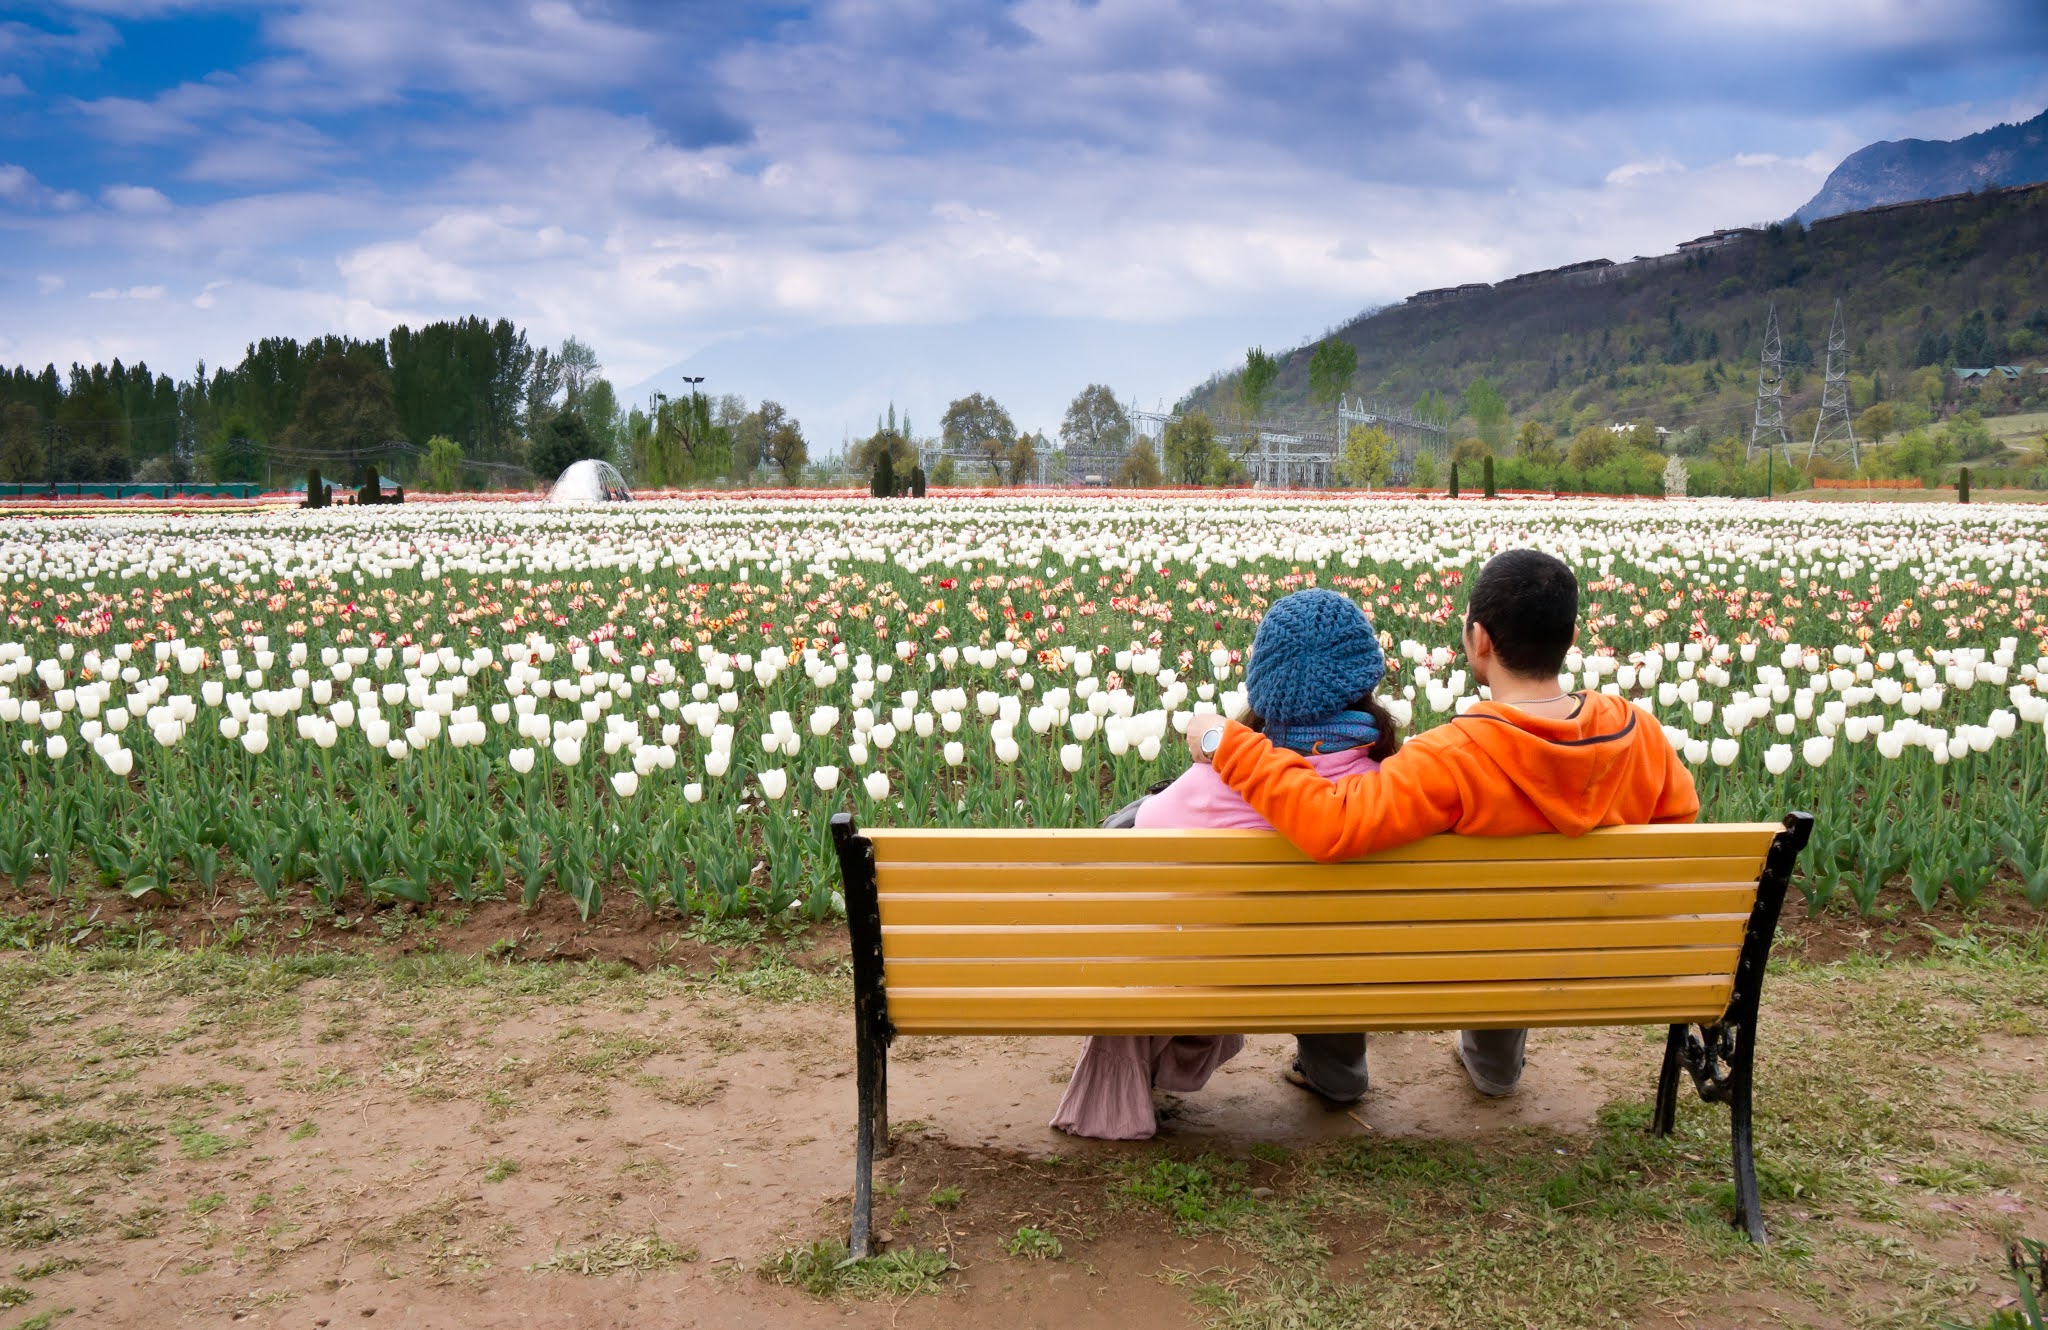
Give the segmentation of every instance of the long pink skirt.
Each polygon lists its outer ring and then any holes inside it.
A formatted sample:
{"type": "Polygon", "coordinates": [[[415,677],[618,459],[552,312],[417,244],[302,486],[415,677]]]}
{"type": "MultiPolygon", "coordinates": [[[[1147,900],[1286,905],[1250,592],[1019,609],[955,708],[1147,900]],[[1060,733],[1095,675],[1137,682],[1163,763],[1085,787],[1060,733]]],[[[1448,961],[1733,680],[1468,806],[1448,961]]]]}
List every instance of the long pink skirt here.
{"type": "Polygon", "coordinates": [[[1157,1128],[1151,1094],[1154,1088],[1176,1093],[1202,1089],[1217,1069],[1243,1049],[1244,1035],[1215,1036],[1091,1036],[1084,1038],[1078,1062],[1050,1125],[1069,1134],[1100,1139],[1141,1140],[1153,1137],[1157,1128]]]}

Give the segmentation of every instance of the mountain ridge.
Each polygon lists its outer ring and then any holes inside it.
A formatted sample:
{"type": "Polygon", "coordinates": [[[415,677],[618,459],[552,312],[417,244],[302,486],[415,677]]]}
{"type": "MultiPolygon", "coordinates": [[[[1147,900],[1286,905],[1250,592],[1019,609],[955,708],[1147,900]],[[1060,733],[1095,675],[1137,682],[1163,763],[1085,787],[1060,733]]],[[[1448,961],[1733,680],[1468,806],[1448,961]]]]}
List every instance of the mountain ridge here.
{"type": "MultiPolygon", "coordinates": [[[[1348,390],[1399,404],[1432,392],[1454,396],[1481,377],[1505,396],[1517,421],[1534,420],[1565,436],[1589,424],[1646,418],[1675,429],[1696,427],[1715,437],[1746,436],[1755,394],[1759,347],[1767,308],[1774,304],[1785,331],[1787,421],[1818,402],[1825,335],[1836,299],[1842,299],[1857,408],[1878,397],[1914,397],[1938,406],[1951,393],[1945,366],[2038,361],[2048,354],[2048,290],[2042,286],[2042,241],[2048,238],[2048,186],[2024,186],[1874,207],[1804,225],[1797,221],[1714,233],[1668,254],[1618,263],[1596,260],[1486,284],[1426,291],[1353,320],[1329,334],[1353,344],[1358,364],[1348,390]]],[[[1262,420],[1324,410],[1310,401],[1308,371],[1311,343],[1280,353],[1280,372],[1260,411],[1262,420]]],[[[1181,407],[1235,415],[1236,370],[1215,374],[1183,399],[1181,407]]]]}
{"type": "Polygon", "coordinates": [[[2000,125],[1952,140],[1904,139],[1872,143],[1850,154],[1832,171],[1816,195],[1793,215],[1805,223],[1881,205],[1933,198],[1995,186],[2017,186],[2048,180],[2048,109],[2028,121],[2000,125]]]}

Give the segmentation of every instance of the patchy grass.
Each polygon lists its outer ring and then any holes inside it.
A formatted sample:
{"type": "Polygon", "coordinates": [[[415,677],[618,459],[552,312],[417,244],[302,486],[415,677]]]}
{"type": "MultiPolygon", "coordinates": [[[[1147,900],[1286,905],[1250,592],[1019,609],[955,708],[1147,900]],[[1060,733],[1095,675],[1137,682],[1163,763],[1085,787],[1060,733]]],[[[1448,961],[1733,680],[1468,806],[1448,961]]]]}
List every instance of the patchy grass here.
{"type": "Polygon", "coordinates": [[[924,1294],[938,1294],[943,1288],[946,1275],[958,1268],[945,1252],[908,1248],[854,1260],[843,1243],[828,1240],[783,1250],[764,1267],[764,1273],[780,1283],[796,1287],[816,1297],[829,1298],[844,1294],[858,1297],[899,1299],[924,1294]]]}
{"type": "Polygon", "coordinates": [[[589,1248],[559,1253],[529,1268],[536,1272],[572,1273],[588,1276],[604,1276],[622,1273],[645,1273],[669,1269],[698,1260],[697,1250],[682,1247],[654,1233],[641,1235],[619,1235],[589,1248]]]}
{"type": "Polygon", "coordinates": [[[1059,1258],[1063,1253],[1063,1245],[1056,1237],[1036,1227],[1022,1226],[1004,1243],[1004,1250],[1011,1256],[1029,1260],[1050,1260],[1059,1258]]]}

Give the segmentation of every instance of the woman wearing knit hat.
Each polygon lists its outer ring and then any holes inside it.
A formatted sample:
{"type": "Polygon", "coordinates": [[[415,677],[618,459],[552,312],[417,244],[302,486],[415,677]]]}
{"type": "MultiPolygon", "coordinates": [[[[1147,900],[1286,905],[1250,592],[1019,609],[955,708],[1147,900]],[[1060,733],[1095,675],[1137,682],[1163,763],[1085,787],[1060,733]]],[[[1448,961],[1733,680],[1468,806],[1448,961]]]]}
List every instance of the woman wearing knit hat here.
{"type": "MultiPolygon", "coordinates": [[[[1335,592],[1311,588],[1285,597],[1271,605],[1257,632],[1246,677],[1248,710],[1241,722],[1263,733],[1274,745],[1302,754],[1318,773],[1331,780],[1372,770],[1401,747],[1394,721],[1373,694],[1387,670],[1375,627],[1356,604],[1335,592]]],[[[1151,1090],[1195,1091],[1244,1046],[1243,1036],[1158,1036],[1092,1036],[1085,1040],[1077,1066],[1051,1125],[1070,1134],[1108,1139],[1148,1139],[1157,1131],[1151,1090]]],[[[1219,828],[1269,829],[1269,824],[1204,764],[1195,764],[1168,788],[1139,805],[1135,825],[1143,829],[1219,828]]],[[[1298,1053],[1287,1079],[1339,1104],[1356,1101],[1368,1088],[1364,1034],[1298,1035],[1298,1053]]]]}

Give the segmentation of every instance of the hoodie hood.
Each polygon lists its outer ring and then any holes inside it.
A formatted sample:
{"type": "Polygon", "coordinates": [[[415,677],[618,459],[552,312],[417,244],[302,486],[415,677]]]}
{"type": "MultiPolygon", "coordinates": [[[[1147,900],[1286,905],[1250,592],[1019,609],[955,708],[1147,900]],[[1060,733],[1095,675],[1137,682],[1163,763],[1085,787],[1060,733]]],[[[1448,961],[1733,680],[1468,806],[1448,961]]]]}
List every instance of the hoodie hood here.
{"type": "Polygon", "coordinates": [[[1476,749],[1559,831],[1574,837],[1599,826],[1635,819],[1613,817],[1617,801],[1629,800],[1644,787],[1645,758],[1653,749],[1642,742],[1646,728],[1656,728],[1640,708],[1618,697],[1591,691],[1579,694],[1580,708],[1569,718],[1548,718],[1490,701],[1480,702],[1452,722],[1461,738],[1476,749]]]}

